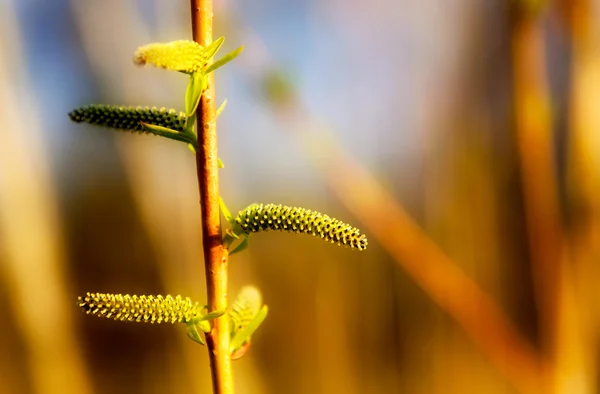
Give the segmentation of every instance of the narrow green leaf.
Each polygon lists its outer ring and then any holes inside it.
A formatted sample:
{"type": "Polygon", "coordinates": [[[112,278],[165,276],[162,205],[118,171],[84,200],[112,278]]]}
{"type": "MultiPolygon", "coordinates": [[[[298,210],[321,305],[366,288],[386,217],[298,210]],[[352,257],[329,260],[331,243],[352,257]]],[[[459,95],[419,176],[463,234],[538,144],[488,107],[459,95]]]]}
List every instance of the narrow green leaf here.
{"type": "Polygon", "coordinates": [[[221,169],[225,167],[224,164],[220,158],[217,158],[218,163],[216,164],[218,164],[218,168],[222,168],[221,169]]]}
{"type": "Polygon", "coordinates": [[[190,79],[186,88],[185,99],[185,110],[186,116],[190,117],[189,116],[189,115],[192,111],[191,110],[193,107],[193,96],[194,78],[196,74],[197,73],[194,73],[190,75],[190,79]]]}
{"type": "Polygon", "coordinates": [[[222,214],[233,227],[236,223],[235,219],[226,205],[222,197],[219,197],[219,202],[222,214]]]}
{"type": "Polygon", "coordinates": [[[225,314],[226,310],[224,309],[222,310],[214,311],[209,313],[205,315],[198,315],[191,319],[191,321],[197,324],[203,322],[201,321],[206,321],[217,318],[225,314]]]}
{"type": "Polygon", "coordinates": [[[193,323],[193,321],[191,321],[187,323],[186,331],[189,338],[202,345],[205,345],[204,340],[203,340],[201,335],[198,331],[196,324],[193,323]]]}
{"type": "Polygon", "coordinates": [[[198,71],[190,74],[190,80],[187,87],[186,91],[185,100],[186,116],[191,117],[195,113],[200,100],[201,95],[203,91],[207,86],[206,75],[203,71],[198,71]]]}
{"type": "Polygon", "coordinates": [[[227,104],[227,99],[225,99],[216,111],[216,117],[217,117],[222,113],[225,108],[227,104]]]}
{"type": "Polygon", "coordinates": [[[239,239],[239,236],[231,229],[227,229],[226,232],[226,234],[234,240],[239,239]]]}
{"type": "Polygon", "coordinates": [[[234,351],[242,347],[243,344],[249,340],[251,336],[262,323],[265,319],[268,313],[268,308],[265,304],[258,313],[253,319],[245,328],[238,332],[236,332],[230,343],[230,351],[234,351]]]}
{"type": "Polygon", "coordinates": [[[196,112],[193,112],[191,116],[187,117],[186,122],[184,129],[185,132],[192,135],[196,135],[194,128],[195,127],[196,119],[196,112]]]}
{"type": "Polygon", "coordinates": [[[205,74],[207,75],[211,72],[212,72],[228,63],[238,56],[242,51],[244,47],[242,46],[233,51],[228,53],[205,69],[205,74]]]}
{"type": "Polygon", "coordinates": [[[205,321],[214,319],[222,316],[226,313],[226,309],[224,309],[220,310],[211,312],[204,316],[202,320],[206,320],[205,321]]]}
{"type": "Polygon", "coordinates": [[[188,144],[188,147],[192,153],[196,154],[196,150],[192,144],[188,144]]]}
{"type": "Polygon", "coordinates": [[[209,321],[224,315],[226,312],[225,308],[222,310],[214,311],[204,315],[195,316],[188,324],[194,324],[194,327],[200,327],[201,330],[206,333],[210,332],[211,328],[209,321]]]}
{"type": "Polygon", "coordinates": [[[175,130],[168,128],[143,122],[140,122],[142,126],[146,129],[146,131],[152,134],[171,139],[184,142],[191,144],[195,148],[197,145],[197,139],[195,135],[187,133],[179,132],[175,130]]]}
{"type": "Polygon", "coordinates": [[[239,237],[231,232],[231,229],[227,229],[223,238],[223,241],[222,241],[224,249],[229,249],[229,248],[233,242],[235,242],[239,237]]]}
{"type": "Polygon", "coordinates": [[[224,37],[221,37],[211,43],[210,45],[205,48],[205,52],[204,55],[206,59],[210,59],[211,58],[215,55],[222,45],[224,41],[224,37]]]}
{"type": "Polygon", "coordinates": [[[139,122],[150,132],[157,133],[164,133],[179,134],[179,132],[175,130],[165,127],[157,125],[155,125],[143,122],[139,122]]]}
{"type": "Polygon", "coordinates": [[[238,253],[244,250],[248,247],[249,243],[249,235],[246,235],[243,239],[229,254],[230,256],[236,253],[238,253]]]}

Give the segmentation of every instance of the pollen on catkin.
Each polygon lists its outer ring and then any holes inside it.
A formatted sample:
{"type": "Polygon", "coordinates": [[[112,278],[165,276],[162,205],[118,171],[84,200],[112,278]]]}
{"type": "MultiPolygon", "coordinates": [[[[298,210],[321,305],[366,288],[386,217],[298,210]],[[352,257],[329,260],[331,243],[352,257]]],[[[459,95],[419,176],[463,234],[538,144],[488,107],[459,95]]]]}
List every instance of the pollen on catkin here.
{"type": "Polygon", "coordinates": [[[94,104],[81,107],[70,112],[69,116],[72,121],[79,123],[83,122],[95,125],[135,132],[147,133],[141,122],[164,127],[180,132],[185,131],[186,115],[182,112],[177,113],[175,110],[168,110],[164,108],[158,109],[154,107],[130,107],[111,105],[94,104]]]}
{"type": "Polygon", "coordinates": [[[87,293],[85,297],[78,297],[78,304],[86,313],[119,321],[124,321],[158,323],[173,323],[177,322],[186,323],[201,312],[202,307],[197,303],[192,302],[189,298],[183,298],[177,294],[177,297],[157,295],[134,295],[91,293],[87,293]]]}
{"type": "Polygon", "coordinates": [[[134,63],[140,65],[150,64],[156,67],[187,73],[192,73],[201,69],[205,66],[208,60],[205,54],[205,48],[194,41],[182,40],[165,43],[153,43],[138,48],[134,54],[134,63]]]}
{"type": "Polygon", "coordinates": [[[358,229],[327,215],[304,208],[284,206],[273,204],[254,204],[239,212],[236,221],[246,233],[274,230],[284,231],[307,234],[318,236],[324,240],[362,250],[366,249],[368,243],[365,235],[360,233],[358,229]]]}
{"type": "Polygon", "coordinates": [[[231,329],[232,333],[239,331],[246,327],[254,318],[258,313],[262,305],[262,296],[259,290],[253,286],[245,286],[240,291],[230,309],[229,313],[231,320],[231,329]]]}

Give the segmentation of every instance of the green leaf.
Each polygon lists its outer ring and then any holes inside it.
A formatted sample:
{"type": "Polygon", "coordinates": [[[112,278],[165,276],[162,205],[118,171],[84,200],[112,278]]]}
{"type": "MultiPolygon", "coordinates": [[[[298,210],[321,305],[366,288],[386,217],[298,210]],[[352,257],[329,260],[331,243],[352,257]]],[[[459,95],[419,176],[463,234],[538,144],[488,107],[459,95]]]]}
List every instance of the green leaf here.
{"type": "Polygon", "coordinates": [[[190,79],[186,91],[185,100],[186,116],[191,117],[195,113],[199,103],[203,90],[206,89],[207,84],[206,75],[203,71],[199,71],[191,74],[190,79]]]}
{"type": "Polygon", "coordinates": [[[207,76],[210,73],[223,66],[238,56],[242,51],[244,47],[242,46],[233,51],[228,53],[218,60],[206,68],[204,72],[207,76]]]}
{"type": "Polygon", "coordinates": [[[236,332],[230,343],[230,351],[234,351],[242,347],[243,344],[249,340],[251,336],[256,330],[262,324],[266,317],[268,313],[268,308],[265,304],[249,324],[243,329],[238,332],[236,332]]]}
{"type": "Polygon", "coordinates": [[[220,158],[217,158],[218,163],[216,164],[218,164],[218,168],[223,168],[225,167],[224,164],[220,158]]]}
{"type": "Polygon", "coordinates": [[[226,232],[226,234],[234,240],[241,238],[231,229],[227,229],[226,232]]]}
{"type": "Polygon", "coordinates": [[[205,343],[201,335],[198,331],[196,324],[193,323],[193,321],[191,321],[187,323],[186,331],[189,338],[202,345],[206,344],[205,343]]]}
{"type": "Polygon", "coordinates": [[[203,332],[208,333],[211,331],[211,327],[209,322],[207,321],[201,321],[199,324],[200,327],[203,332]]]}
{"type": "Polygon", "coordinates": [[[221,37],[211,43],[210,45],[205,48],[205,52],[204,54],[207,59],[209,59],[213,57],[220,48],[222,45],[224,41],[224,37],[221,37]]]}
{"type": "Polygon", "coordinates": [[[211,312],[204,316],[202,320],[205,321],[214,319],[222,316],[226,313],[226,309],[221,309],[223,310],[219,310],[211,312]]]}
{"type": "Polygon", "coordinates": [[[195,149],[197,146],[197,138],[195,135],[183,132],[179,132],[175,130],[161,126],[150,124],[143,122],[139,122],[146,130],[149,133],[163,137],[179,141],[185,142],[192,145],[195,149]]]}
{"type": "Polygon", "coordinates": [[[236,224],[236,223],[235,219],[226,205],[224,201],[220,196],[219,198],[219,202],[221,211],[223,215],[226,219],[232,226],[236,224]]]}
{"type": "MultiPolygon", "coordinates": [[[[217,318],[224,315],[226,312],[225,308],[222,310],[214,311],[204,315],[194,316],[196,317],[192,318],[188,324],[188,330],[190,330],[189,327],[190,324],[194,325],[196,331],[197,333],[197,327],[200,327],[201,330],[206,333],[210,332],[211,328],[209,321],[210,320],[217,318]]],[[[188,332],[188,336],[190,335],[188,332]]]]}
{"type": "Polygon", "coordinates": [[[222,113],[225,108],[227,104],[227,99],[225,99],[216,111],[216,117],[217,117],[222,113]]]}
{"type": "Polygon", "coordinates": [[[194,127],[196,122],[196,112],[193,112],[191,116],[187,117],[185,126],[184,131],[189,134],[193,135],[197,135],[194,131],[194,127]]]}
{"type": "Polygon", "coordinates": [[[163,134],[167,133],[174,134],[179,134],[179,132],[175,130],[165,127],[157,125],[155,125],[143,122],[140,122],[148,131],[156,134],[160,133],[163,134]]]}
{"type": "Polygon", "coordinates": [[[219,310],[211,312],[205,315],[200,315],[195,317],[191,319],[191,322],[193,322],[197,324],[203,322],[201,321],[206,321],[214,319],[219,317],[225,314],[226,310],[224,308],[223,310],[219,310]]]}
{"type": "Polygon", "coordinates": [[[244,250],[248,247],[249,243],[249,235],[248,235],[243,238],[243,239],[229,254],[230,256],[236,253],[238,253],[244,250]]]}
{"type": "Polygon", "coordinates": [[[235,234],[232,230],[233,229],[226,229],[225,234],[223,238],[223,245],[227,250],[238,238],[239,240],[239,236],[235,234]]]}

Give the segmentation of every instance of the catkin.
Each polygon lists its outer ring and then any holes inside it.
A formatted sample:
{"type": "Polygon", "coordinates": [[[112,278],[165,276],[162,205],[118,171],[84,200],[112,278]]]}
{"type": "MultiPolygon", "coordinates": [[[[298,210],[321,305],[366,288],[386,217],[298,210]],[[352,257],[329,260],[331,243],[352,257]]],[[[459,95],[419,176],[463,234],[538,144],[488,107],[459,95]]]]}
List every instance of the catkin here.
{"type": "Polygon", "coordinates": [[[157,323],[162,323],[164,322],[173,323],[177,322],[186,323],[201,312],[201,308],[198,303],[194,303],[188,298],[185,299],[178,295],[176,297],[157,295],[133,295],[93,293],[87,293],[85,297],[78,297],[78,306],[88,314],[120,321],[127,321],[157,323]]]}
{"type": "Polygon", "coordinates": [[[150,64],[156,67],[187,73],[192,73],[201,69],[206,65],[209,59],[206,57],[205,48],[193,41],[182,40],[165,43],[153,43],[138,48],[134,55],[134,63],[140,65],[150,64]]]}
{"type": "Polygon", "coordinates": [[[185,130],[186,117],[184,113],[173,110],[161,109],[145,107],[130,107],[111,105],[93,104],[76,109],[69,113],[71,120],[78,123],[84,122],[90,124],[134,132],[149,133],[144,127],[142,123],[150,124],[160,126],[180,132],[185,130]]]}
{"type": "Polygon", "coordinates": [[[315,211],[303,208],[271,204],[254,204],[239,212],[236,221],[246,233],[276,230],[307,234],[318,236],[324,240],[362,250],[366,249],[368,243],[365,235],[361,234],[358,229],[336,219],[315,211]]]}

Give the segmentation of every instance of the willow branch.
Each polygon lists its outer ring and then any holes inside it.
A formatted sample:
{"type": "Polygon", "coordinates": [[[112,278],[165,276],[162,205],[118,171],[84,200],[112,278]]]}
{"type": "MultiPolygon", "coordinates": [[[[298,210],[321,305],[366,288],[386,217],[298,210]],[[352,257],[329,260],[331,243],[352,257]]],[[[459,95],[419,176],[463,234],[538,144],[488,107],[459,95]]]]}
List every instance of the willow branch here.
{"type": "MultiPolygon", "coordinates": [[[[198,181],[199,185],[202,226],[202,238],[206,278],[208,305],[209,311],[227,309],[227,289],[228,275],[227,271],[228,253],[223,247],[221,239],[217,153],[216,116],[214,78],[210,75],[207,89],[203,92],[197,113],[198,147],[196,157],[198,181]]],[[[214,394],[226,394],[233,393],[233,385],[229,347],[229,320],[226,316],[213,320],[212,329],[206,336],[206,341],[208,346],[214,394]]],[[[201,45],[206,46],[212,42],[212,23],[213,19],[212,0],[191,0],[191,6],[193,39],[201,45]]]]}

